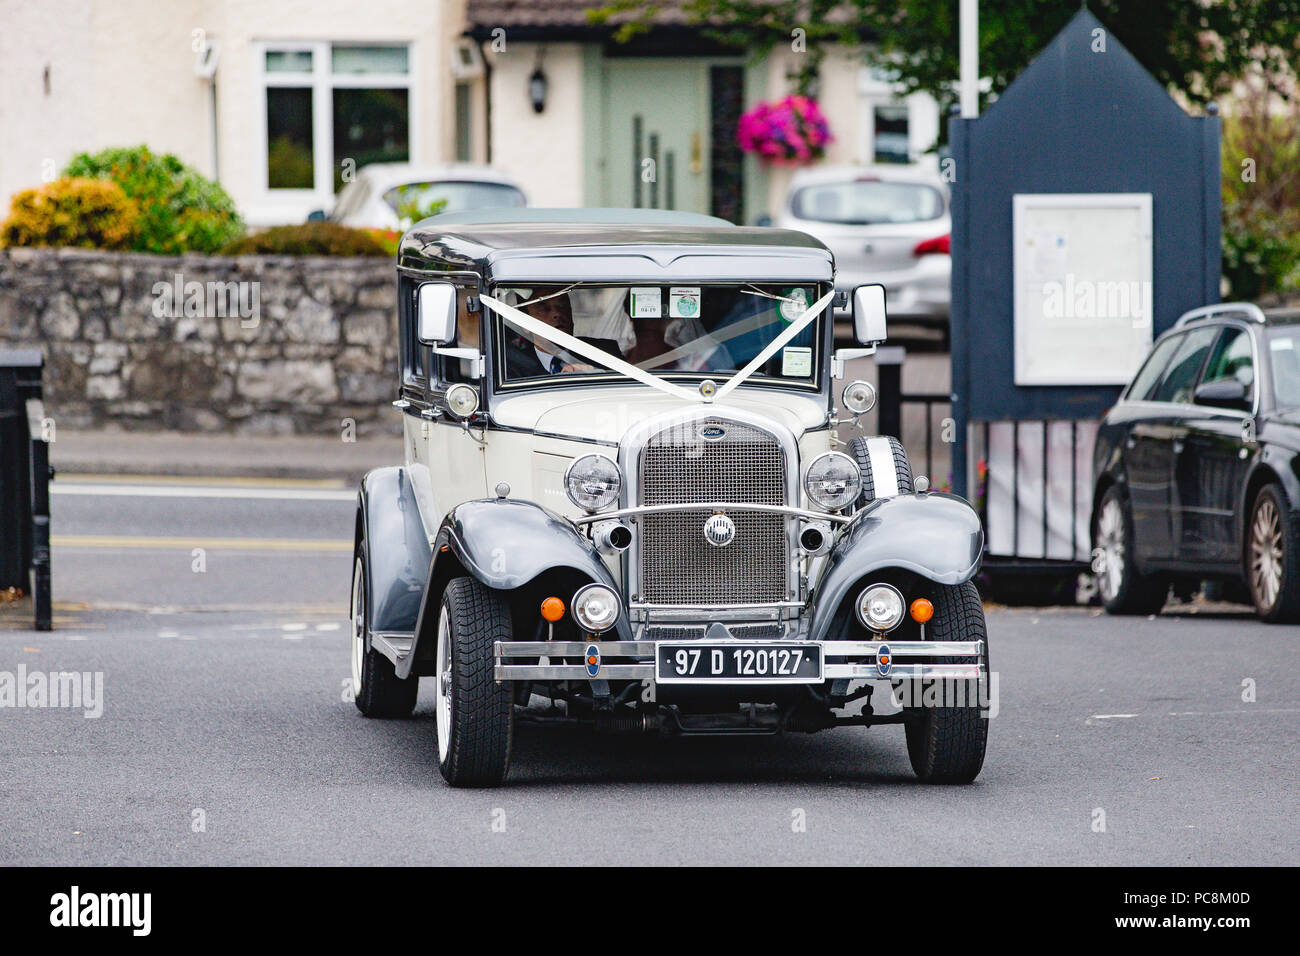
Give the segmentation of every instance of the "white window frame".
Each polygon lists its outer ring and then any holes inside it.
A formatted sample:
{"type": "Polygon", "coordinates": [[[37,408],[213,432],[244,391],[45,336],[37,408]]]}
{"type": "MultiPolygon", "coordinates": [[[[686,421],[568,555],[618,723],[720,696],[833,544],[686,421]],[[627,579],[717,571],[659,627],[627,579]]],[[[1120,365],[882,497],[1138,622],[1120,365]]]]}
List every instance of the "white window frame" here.
{"type": "Polygon", "coordinates": [[[408,163],[420,163],[418,144],[422,141],[420,87],[415,66],[415,44],[409,40],[323,41],[268,41],[253,42],[255,89],[255,128],[252,140],[256,152],[254,184],[259,203],[269,210],[281,210],[294,218],[302,218],[315,207],[330,211],[334,203],[333,178],[337,158],[333,154],[333,115],[332,90],[348,88],[397,88],[407,90],[408,116],[408,163]],[[296,87],[312,89],[313,167],[314,188],[310,189],[270,189],[268,180],[267,87],[296,87]],[[332,74],[332,49],[347,46],[383,46],[404,47],[407,51],[407,72],[403,74],[332,74]],[[266,58],[268,52],[311,52],[312,71],[299,73],[267,71],[266,58]]]}

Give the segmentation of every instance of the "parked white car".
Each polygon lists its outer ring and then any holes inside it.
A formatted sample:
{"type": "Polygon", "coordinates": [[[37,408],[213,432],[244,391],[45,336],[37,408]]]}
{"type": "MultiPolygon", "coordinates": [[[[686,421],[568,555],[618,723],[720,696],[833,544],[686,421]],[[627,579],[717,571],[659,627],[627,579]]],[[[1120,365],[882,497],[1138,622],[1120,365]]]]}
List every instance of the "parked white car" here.
{"type": "MultiPolygon", "coordinates": [[[[367,165],[358,171],[355,179],[339,193],[332,211],[324,218],[349,227],[404,230],[413,223],[407,207],[424,210],[437,200],[445,200],[446,204],[440,211],[446,213],[485,208],[525,207],[527,203],[523,190],[512,178],[490,167],[472,164],[452,164],[422,167],[404,163],[367,165]]],[[[319,212],[311,218],[322,218],[319,212]]]]}
{"type": "Polygon", "coordinates": [[[873,282],[885,285],[890,315],[892,319],[946,327],[949,318],[951,261],[949,252],[951,223],[946,185],[937,174],[915,166],[822,167],[800,171],[794,176],[778,226],[803,231],[815,237],[832,250],[836,262],[838,290],[848,292],[862,283],[873,282]]]}

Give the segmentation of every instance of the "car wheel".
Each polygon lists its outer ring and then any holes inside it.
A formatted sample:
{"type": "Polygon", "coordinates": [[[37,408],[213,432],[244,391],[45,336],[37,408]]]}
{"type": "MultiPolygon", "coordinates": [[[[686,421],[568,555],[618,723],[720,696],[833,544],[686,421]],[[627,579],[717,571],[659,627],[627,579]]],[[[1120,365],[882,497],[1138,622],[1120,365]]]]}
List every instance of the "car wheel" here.
{"type": "Polygon", "coordinates": [[[1269,622],[1295,621],[1300,615],[1300,533],[1289,513],[1283,492],[1277,484],[1270,484],[1263,487],[1252,505],[1246,530],[1245,565],[1246,579],[1252,601],[1260,618],[1269,622]]]}
{"type": "Polygon", "coordinates": [[[905,452],[899,440],[891,436],[877,436],[870,438],[858,436],[849,441],[848,452],[858,465],[862,476],[862,487],[858,502],[859,508],[879,497],[888,497],[898,494],[911,494],[914,489],[913,474],[905,452]],[[877,474],[873,467],[872,450],[877,452],[877,460],[882,462],[892,458],[892,468],[889,474],[877,474]]]}
{"type": "Polygon", "coordinates": [[[1139,572],[1133,560],[1133,523],[1124,498],[1118,486],[1110,486],[1103,495],[1095,518],[1093,531],[1094,553],[1093,569],[1104,608],[1110,614],[1154,614],[1160,611],[1168,598],[1169,580],[1161,575],[1145,575],[1139,572]]]}
{"type": "Polygon", "coordinates": [[[499,785],[507,775],[513,732],[512,683],[494,680],[495,642],[511,639],[510,608],[503,595],[470,577],[452,579],[442,597],[437,632],[435,705],[437,729],[437,747],[440,770],[449,784],[458,787],[482,787],[499,785]]]}
{"type": "Polygon", "coordinates": [[[418,677],[399,678],[391,661],[372,647],[367,600],[365,545],[363,541],[357,552],[354,564],[351,604],[351,668],[352,688],[355,704],[364,716],[377,718],[409,716],[414,709],[418,693],[418,677]]]}
{"type": "MultiPolygon", "coordinates": [[[[988,718],[981,704],[978,681],[966,681],[964,706],[925,706],[904,708],[909,718],[904,728],[911,765],[921,782],[941,784],[963,784],[973,782],[982,768],[988,736],[988,718]]],[[[974,584],[968,582],[962,585],[937,587],[933,596],[934,611],[929,639],[937,641],[983,641],[984,648],[981,658],[987,674],[989,665],[988,646],[982,601],[974,584]]],[[[923,681],[914,681],[911,690],[913,700],[924,699],[923,681]]],[[[935,658],[935,663],[959,663],[965,660],[960,658],[935,658]]],[[[938,690],[949,690],[958,681],[942,681],[949,687],[938,690]]]]}

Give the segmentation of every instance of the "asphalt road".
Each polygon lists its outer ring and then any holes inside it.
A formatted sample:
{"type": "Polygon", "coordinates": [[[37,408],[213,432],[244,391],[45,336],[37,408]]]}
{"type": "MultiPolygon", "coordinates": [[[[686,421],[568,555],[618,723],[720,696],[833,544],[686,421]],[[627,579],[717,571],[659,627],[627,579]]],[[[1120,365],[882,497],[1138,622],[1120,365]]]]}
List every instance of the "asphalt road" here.
{"type": "Polygon", "coordinates": [[[86,864],[815,863],[1295,864],[1300,856],[1300,628],[1265,627],[1243,611],[1118,621],[1085,609],[989,610],[990,645],[999,693],[984,772],[971,787],[926,787],[913,781],[900,727],[845,728],[810,736],[736,739],[605,738],[569,731],[518,728],[509,785],[495,791],[452,791],[436,772],[430,685],[412,720],[366,721],[343,696],[348,671],[346,610],[352,509],[346,488],[263,482],[253,497],[191,497],[197,485],[153,484],[107,496],[81,478],[55,496],[56,631],[36,634],[9,609],[0,614],[0,671],[102,673],[102,716],[89,718],[72,708],[0,709],[0,864],[86,864]],[[206,571],[194,571],[193,547],[203,547],[206,571]],[[1255,702],[1242,701],[1246,680],[1255,682],[1255,702]]]}

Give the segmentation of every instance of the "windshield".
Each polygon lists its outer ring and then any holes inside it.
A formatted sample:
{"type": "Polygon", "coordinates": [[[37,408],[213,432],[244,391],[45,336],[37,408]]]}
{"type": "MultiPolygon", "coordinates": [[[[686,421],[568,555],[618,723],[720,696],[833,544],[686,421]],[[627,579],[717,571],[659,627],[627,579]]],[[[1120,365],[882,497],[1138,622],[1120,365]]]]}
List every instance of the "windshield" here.
{"type": "MultiPolygon", "coordinates": [[[[498,288],[495,297],[533,318],[657,376],[692,375],[725,379],[740,370],[802,315],[819,296],[816,285],[764,284],[649,286],[585,284],[498,288]]],[[[499,380],[504,384],[611,374],[591,358],[577,356],[497,315],[495,323],[499,380]]],[[[753,373],[752,380],[766,379],[815,385],[820,366],[819,345],[823,319],[819,317],[787,342],[753,373]]]]}
{"type": "Polygon", "coordinates": [[[407,184],[389,189],[383,196],[384,202],[400,215],[408,215],[411,210],[417,210],[417,216],[491,207],[522,207],[526,205],[524,194],[515,187],[499,183],[470,181],[440,181],[407,184]],[[445,204],[433,210],[435,203],[445,204]]]}
{"type": "Polygon", "coordinates": [[[1300,408],[1300,326],[1281,326],[1268,332],[1269,358],[1276,406],[1280,408],[1300,408]]]}
{"type": "Polygon", "coordinates": [[[806,186],[793,195],[792,212],[799,219],[832,223],[860,225],[915,223],[937,219],[943,215],[945,202],[939,190],[921,183],[892,182],[873,180],[850,181],[806,186]]]}

